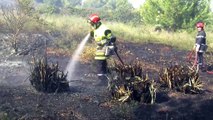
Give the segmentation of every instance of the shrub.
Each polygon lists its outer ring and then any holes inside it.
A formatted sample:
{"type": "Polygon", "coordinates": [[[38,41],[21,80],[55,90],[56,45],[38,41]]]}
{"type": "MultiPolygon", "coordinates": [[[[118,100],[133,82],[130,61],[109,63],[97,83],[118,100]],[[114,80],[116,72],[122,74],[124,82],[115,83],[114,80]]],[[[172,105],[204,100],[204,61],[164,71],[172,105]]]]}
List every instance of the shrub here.
{"type": "Polygon", "coordinates": [[[203,89],[202,90],[203,85],[201,81],[199,79],[199,75],[196,71],[196,70],[191,69],[187,66],[177,65],[172,65],[169,67],[164,69],[159,75],[160,79],[160,83],[171,89],[173,89],[181,92],[190,93],[200,93],[203,89]]]}
{"type": "Polygon", "coordinates": [[[59,68],[58,63],[56,64],[48,64],[47,60],[46,58],[34,60],[36,59],[34,58],[33,62],[29,79],[31,84],[37,91],[44,92],[61,92],[68,91],[69,89],[69,85],[67,79],[66,80],[67,75],[60,71],[59,68]]]}
{"type": "Polygon", "coordinates": [[[123,102],[131,100],[134,100],[145,103],[149,103],[153,104],[155,102],[156,96],[156,89],[154,80],[150,80],[147,74],[145,76],[142,70],[142,66],[140,62],[138,60],[137,62],[133,62],[135,63],[131,65],[125,65],[119,64],[115,62],[114,66],[110,68],[110,72],[112,76],[112,80],[109,87],[113,98],[118,100],[119,101],[123,102]]]}

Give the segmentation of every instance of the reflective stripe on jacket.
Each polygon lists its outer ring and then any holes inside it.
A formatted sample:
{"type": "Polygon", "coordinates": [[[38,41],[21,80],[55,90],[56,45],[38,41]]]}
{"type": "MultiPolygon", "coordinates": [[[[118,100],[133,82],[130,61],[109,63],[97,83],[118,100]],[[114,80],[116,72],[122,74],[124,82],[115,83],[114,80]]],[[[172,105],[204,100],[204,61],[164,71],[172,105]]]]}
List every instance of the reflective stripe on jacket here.
{"type": "Polygon", "coordinates": [[[94,38],[96,42],[101,42],[103,46],[107,41],[108,43],[107,39],[108,41],[112,35],[111,34],[111,33],[106,36],[105,33],[105,31],[109,30],[105,25],[101,24],[95,31],[94,29],[94,38]]]}
{"type": "Polygon", "coordinates": [[[201,30],[203,31],[199,31],[196,37],[196,44],[201,45],[202,44],[206,44],[206,35],[205,31],[201,30]]]}
{"type": "Polygon", "coordinates": [[[203,49],[207,49],[203,47],[206,47],[206,34],[204,30],[201,31],[199,31],[196,37],[196,42],[195,47],[196,45],[196,51],[199,52],[204,52],[205,50],[203,49]]]}
{"type": "Polygon", "coordinates": [[[96,52],[95,53],[95,60],[106,60],[107,58],[107,56],[105,54],[105,49],[106,51],[105,47],[101,48],[97,48],[96,52]]]}
{"type": "Polygon", "coordinates": [[[106,35],[104,34],[106,34],[105,31],[109,30],[105,25],[101,24],[95,31],[94,29],[94,37],[95,41],[97,44],[98,45],[97,48],[95,55],[95,60],[106,60],[107,58],[107,56],[105,54],[106,49],[106,45],[109,41],[111,36],[111,33],[106,35]]]}

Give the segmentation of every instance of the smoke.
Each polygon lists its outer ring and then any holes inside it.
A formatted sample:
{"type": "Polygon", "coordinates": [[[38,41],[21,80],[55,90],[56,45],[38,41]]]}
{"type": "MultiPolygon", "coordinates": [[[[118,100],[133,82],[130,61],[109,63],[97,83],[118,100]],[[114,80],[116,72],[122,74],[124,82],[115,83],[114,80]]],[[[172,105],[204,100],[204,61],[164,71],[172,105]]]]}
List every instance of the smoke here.
{"type": "Polygon", "coordinates": [[[29,76],[29,72],[28,74],[29,67],[27,63],[22,61],[17,60],[13,60],[13,61],[8,60],[6,61],[1,61],[0,64],[0,72],[1,76],[0,81],[0,86],[17,86],[30,85],[29,81],[27,79],[29,76]]]}

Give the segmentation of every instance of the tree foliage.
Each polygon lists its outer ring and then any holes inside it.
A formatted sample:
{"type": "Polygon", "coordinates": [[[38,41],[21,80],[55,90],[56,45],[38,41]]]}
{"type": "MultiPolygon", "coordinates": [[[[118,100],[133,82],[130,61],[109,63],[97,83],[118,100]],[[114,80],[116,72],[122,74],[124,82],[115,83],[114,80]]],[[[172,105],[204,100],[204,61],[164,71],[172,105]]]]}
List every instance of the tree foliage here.
{"type": "Polygon", "coordinates": [[[117,0],[116,3],[116,8],[114,12],[116,14],[114,15],[118,21],[130,22],[127,20],[131,20],[131,18],[133,15],[132,16],[132,11],[133,7],[131,5],[128,1],[129,0],[117,0]]]}
{"type": "Polygon", "coordinates": [[[104,6],[107,2],[106,0],[84,0],[83,5],[83,7],[90,8],[100,8],[104,6]]]}
{"type": "Polygon", "coordinates": [[[37,3],[44,3],[38,6],[40,13],[46,13],[50,14],[59,13],[65,9],[72,7],[81,6],[81,4],[82,0],[36,0],[37,3]]]}
{"type": "Polygon", "coordinates": [[[139,16],[134,10],[132,6],[128,1],[129,0],[86,0],[83,5],[83,7],[88,8],[95,10],[99,13],[101,14],[101,16],[108,20],[111,20],[123,22],[136,22],[141,21],[134,18],[139,18],[140,20],[139,16]]]}
{"type": "Polygon", "coordinates": [[[110,20],[122,22],[127,22],[136,23],[140,22],[140,17],[139,12],[136,12],[132,5],[128,2],[128,0],[83,0],[36,0],[36,2],[40,3],[44,3],[43,4],[39,4],[39,9],[40,13],[45,13],[52,14],[56,13],[65,14],[75,15],[84,17],[87,16],[92,13],[98,13],[101,17],[102,18],[106,20],[110,20]]]}
{"type": "Polygon", "coordinates": [[[75,6],[81,6],[82,0],[61,0],[64,6],[64,7],[75,6]]]}
{"type": "Polygon", "coordinates": [[[81,5],[82,0],[41,0],[43,1],[39,1],[47,5],[52,6],[61,7],[76,6],[81,5]]]}
{"type": "Polygon", "coordinates": [[[209,7],[210,0],[162,0],[146,0],[144,4],[144,5],[141,6],[140,10],[140,14],[142,17],[144,22],[151,24],[161,24],[163,28],[168,29],[175,30],[180,29],[184,29],[193,28],[196,22],[201,21],[203,21],[207,23],[209,22],[210,10],[210,5],[209,7]],[[156,18],[158,19],[160,20],[156,20],[156,18]]]}

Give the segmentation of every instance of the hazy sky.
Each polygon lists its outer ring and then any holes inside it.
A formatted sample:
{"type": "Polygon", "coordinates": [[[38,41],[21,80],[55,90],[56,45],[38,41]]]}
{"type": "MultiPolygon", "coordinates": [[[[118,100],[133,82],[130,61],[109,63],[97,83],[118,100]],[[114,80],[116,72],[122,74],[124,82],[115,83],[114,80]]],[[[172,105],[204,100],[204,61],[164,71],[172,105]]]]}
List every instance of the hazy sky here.
{"type": "Polygon", "coordinates": [[[213,10],[213,0],[211,0],[211,6],[210,4],[211,7],[212,12],[213,10]]]}
{"type": "Polygon", "coordinates": [[[146,1],[144,0],[128,0],[131,4],[132,2],[133,7],[135,8],[139,8],[141,4],[142,4],[146,1]]]}

